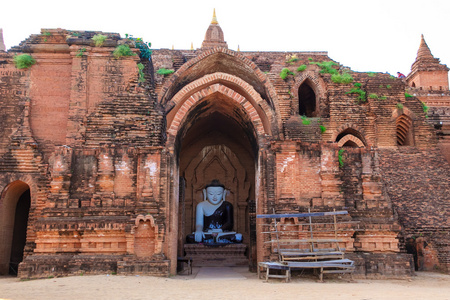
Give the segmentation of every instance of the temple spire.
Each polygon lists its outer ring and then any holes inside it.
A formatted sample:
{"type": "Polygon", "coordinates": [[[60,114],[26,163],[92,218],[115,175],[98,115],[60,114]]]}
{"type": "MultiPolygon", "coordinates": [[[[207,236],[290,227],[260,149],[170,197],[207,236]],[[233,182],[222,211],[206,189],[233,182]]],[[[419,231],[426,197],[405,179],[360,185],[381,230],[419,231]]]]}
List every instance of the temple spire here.
{"type": "Polygon", "coordinates": [[[211,23],[212,24],[218,24],[218,23],[216,15],[215,8],[213,10],[213,17],[211,23]]]}
{"type": "Polygon", "coordinates": [[[216,14],[214,8],[213,14],[213,18],[210,25],[209,26],[205,35],[205,38],[202,44],[202,49],[209,49],[213,48],[218,47],[228,48],[227,44],[224,39],[224,34],[217,21],[216,14]]]}
{"type": "Polygon", "coordinates": [[[3,30],[4,29],[0,28],[0,51],[6,51],[6,49],[3,38],[3,30]]]}
{"type": "Polygon", "coordinates": [[[434,58],[424,38],[424,37],[423,33],[421,36],[421,40],[416,60],[434,58]]]}
{"type": "MultiPolygon", "coordinates": [[[[431,52],[430,49],[425,41],[423,34],[422,33],[421,38],[420,45],[418,50],[416,59],[411,68],[412,74],[420,70],[422,71],[427,70],[447,70],[447,66],[440,64],[440,60],[434,57],[431,52]]],[[[411,74],[407,76],[410,77],[411,74]]]]}
{"type": "Polygon", "coordinates": [[[412,65],[410,74],[406,78],[408,85],[412,87],[422,88],[428,90],[434,89],[439,90],[443,89],[448,90],[448,72],[449,70],[445,64],[441,64],[439,59],[433,56],[430,49],[425,41],[423,34],[422,33],[420,44],[415,62],[412,65]]]}

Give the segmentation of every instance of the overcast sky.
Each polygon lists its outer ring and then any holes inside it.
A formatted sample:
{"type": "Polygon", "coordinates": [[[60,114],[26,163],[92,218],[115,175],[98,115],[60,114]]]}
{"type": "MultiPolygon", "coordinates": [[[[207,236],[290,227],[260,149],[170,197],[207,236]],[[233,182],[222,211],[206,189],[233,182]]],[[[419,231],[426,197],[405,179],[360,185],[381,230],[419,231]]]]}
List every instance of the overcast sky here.
{"type": "Polygon", "coordinates": [[[2,1],[0,8],[0,28],[3,28],[4,39],[7,49],[18,44],[32,34],[39,34],[41,28],[62,28],[72,30],[87,30],[119,33],[123,36],[127,33],[151,42],[154,49],[165,48],[190,49],[191,41],[195,48],[199,48],[212,18],[213,9],[215,7],[218,21],[230,49],[237,50],[239,44],[241,51],[328,51],[329,57],[358,72],[374,71],[395,74],[399,71],[407,75],[416,57],[422,33],[435,58],[440,58],[441,62],[450,66],[450,0],[389,0],[355,1],[337,0],[283,1],[211,0],[207,1],[149,0],[119,1],[75,0],[71,1],[57,0],[27,1],[2,1]]]}

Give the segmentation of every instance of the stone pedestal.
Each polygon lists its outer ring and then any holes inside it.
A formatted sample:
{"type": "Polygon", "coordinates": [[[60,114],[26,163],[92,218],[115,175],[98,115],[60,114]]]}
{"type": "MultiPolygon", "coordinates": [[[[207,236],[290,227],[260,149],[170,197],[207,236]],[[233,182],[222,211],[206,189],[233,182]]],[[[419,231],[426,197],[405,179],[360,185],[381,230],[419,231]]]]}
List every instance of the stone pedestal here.
{"type": "Polygon", "coordinates": [[[249,264],[247,256],[245,254],[246,248],[247,250],[247,245],[243,244],[232,244],[216,245],[194,244],[185,244],[184,249],[187,258],[191,258],[194,267],[206,266],[215,267],[223,267],[246,266],[249,264]]]}

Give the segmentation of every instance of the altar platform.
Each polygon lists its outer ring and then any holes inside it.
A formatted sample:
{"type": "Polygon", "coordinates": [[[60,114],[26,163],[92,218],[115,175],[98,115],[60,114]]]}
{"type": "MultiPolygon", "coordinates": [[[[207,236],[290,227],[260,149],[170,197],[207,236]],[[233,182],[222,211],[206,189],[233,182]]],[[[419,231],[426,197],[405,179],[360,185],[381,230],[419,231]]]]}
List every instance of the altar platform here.
{"type": "Polygon", "coordinates": [[[193,266],[198,267],[228,267],[247,266],[249,262],[246,253],[247,245],[243,244],[198,244],[184,244],[185,257],[192,259],[193,266]]]}

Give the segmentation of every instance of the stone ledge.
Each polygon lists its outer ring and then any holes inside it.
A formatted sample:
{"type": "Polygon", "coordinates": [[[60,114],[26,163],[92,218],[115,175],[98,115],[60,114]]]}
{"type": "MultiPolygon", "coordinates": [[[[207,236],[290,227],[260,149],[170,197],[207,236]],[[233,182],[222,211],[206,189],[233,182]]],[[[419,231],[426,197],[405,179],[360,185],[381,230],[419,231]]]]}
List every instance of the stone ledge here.
{"type": "Polygon", "coordinates": [[[355,269],[353,276],[354,278],[371,279],[390,279],[407,278],[414,275],[414,264],[412,255],[405,253],[361,253],[356,252],[352,253],[346,253],[344,257],[354,261],[355,269]]]}

